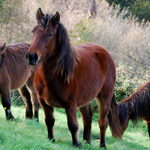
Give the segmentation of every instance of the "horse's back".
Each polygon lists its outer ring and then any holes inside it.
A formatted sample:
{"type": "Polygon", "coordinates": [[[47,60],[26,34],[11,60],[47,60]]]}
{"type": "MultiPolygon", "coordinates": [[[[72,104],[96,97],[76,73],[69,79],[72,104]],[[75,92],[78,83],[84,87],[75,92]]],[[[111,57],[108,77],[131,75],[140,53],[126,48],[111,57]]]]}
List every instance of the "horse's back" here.
{"type": "Polygon", "coordinates": [[[94,64],[93,65],[94,70],[95,69],[94,66],[96,67],[99,66],[103,76],[106,76],[110,74],[111,72],[111,77],[115,80],[116,75],[116,71],[114,62],[111,56],[106,49],[99,45],[90,43],[87,43],[80,45],[76,47],[76,49],[80,56],[82,62],[82,58],[84,62],[88,61],[88,65],[94,64]]]}
{"type": "Polygon", "coordinates": [[[32,66],[29,65],[26,60],[25,55],[28,50],[30,46],[30,44],[24,43],[17,43],[19,44],[8,45],[4,54],[3,53],[2,61],[0,65],[0,84],[5,83],[3,82],[8,82],[10,85],[11,90],[14,90],[19,88],[25,84],[27,80],[31,75],[32,66]]]}

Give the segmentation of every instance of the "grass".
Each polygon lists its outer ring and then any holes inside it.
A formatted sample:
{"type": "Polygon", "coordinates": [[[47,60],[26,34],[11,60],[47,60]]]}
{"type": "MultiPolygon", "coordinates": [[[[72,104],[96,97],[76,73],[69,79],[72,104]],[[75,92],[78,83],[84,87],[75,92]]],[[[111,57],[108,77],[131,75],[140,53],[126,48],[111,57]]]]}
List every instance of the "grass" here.
{"type": "MultiPolygon", "coordinates": [[[[51,143],[47,138],[47,131],[44,120],[44,114],[42,109],[40,109],[39,116],[40,114],[40,119],[39,123],[34,120],[28,120],[24,118],[25,110],[26,109],[22,106],[18,107],[12,106],[12,111],[16,119],[16,121],[6,121],[4,111],[2,107],[2,105],[0,105],[0,110],[1,114],[0,119],[1,119],[0,124],[0,150],[59,150],[67,150],[67,149],[71,150],[75,150],[82,149],[80,148],[76,148],[72,146],[72,142],[70,133],[68,129],[67,124],[66,116],[64,110],[58,109],[55,110],[55,120],[56,118],[54,129],[55,139],[56,139],[55,143],[51,143]]],[[[131,150],[129,149],[136,150],[147,150],[149,147],[149,136],[148,138],[146,123],[142,122],[138,124],[138,127],[134,127],[132,123],[130,121],[129,126],[123,136],[122,140],[116,139],[112,137],[109,127],[107,130],[106,137],[106,141],[107,149],[110,150],[131,150]]],[[[82,121],[80,113],[78,111],[78,118],[80,129],[79,137],[81,142],[82,142],[82,148],[84,150],[99,149],[99,129],[97,121],[98,117],[98,114],[94,114],[92,128],[92,140],[91,145],[83,144],[86,142],[82,140],[83,127],[82,126],[82,121]]]]}

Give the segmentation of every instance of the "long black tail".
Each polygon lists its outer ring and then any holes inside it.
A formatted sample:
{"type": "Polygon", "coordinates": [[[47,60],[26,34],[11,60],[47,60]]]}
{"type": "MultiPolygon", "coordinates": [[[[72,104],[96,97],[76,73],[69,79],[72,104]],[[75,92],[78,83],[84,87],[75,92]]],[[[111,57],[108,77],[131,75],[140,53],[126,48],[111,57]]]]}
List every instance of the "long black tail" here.
{"type": "Polygon", "coordinates": [[[119,115],[117,107],[117,104],[115,100],[115,96],[114,94],[111,102],[111,105],[108,116],[109,124],[111,131],[113,136],[117,138],[117,137],[121,139],[122,135],[123,135],[123,131],[120,124],[119,115]]]}

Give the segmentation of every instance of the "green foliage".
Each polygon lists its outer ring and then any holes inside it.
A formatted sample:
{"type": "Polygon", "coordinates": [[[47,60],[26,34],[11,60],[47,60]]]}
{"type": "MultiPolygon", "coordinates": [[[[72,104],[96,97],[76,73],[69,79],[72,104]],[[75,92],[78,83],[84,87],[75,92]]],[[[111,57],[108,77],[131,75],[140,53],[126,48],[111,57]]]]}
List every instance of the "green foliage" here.
{"type": "Polygon", "coordinates": [[[125,8],[129,8],[129,10],[132,14],[132,15],[137,17],[140,20],[138,21],[142,21],[144,19],[146,23],[146,21],[150,21],[150,1],[148,0],[120,0],[122,1],[118,0],[107,0],[107,1],[110,5],[114,4],[115,5],[113,6],[118,5],[120,6],[120,10],[123,10],[125,8]]]}
{"type": "Polygon", "coordinates": [[[123,80],[117,77],[118,79],[116,82],[115,89],[115,93],[116,101],[118,102],[123,100],[129,96],[134,92],[132,85],[132,83],[128,83],[127,80],[126,76],[125,79],[126,80],[123,80]]]}
{"type": "Polygon", "coordinates": [[[117,76],[116,80],[115,91],[116,101],[119,102],[123,100],[129,96],[133,93],[145,83],[145,80],[140,79],[139,81],[139,78],[137,76],[133,76],[134,72],[135,73],[132,67],[130,67],[120,64],[117,68],[117,76]]]}
{"type": "Polygon", "coordinates": [[[91,37],[92,39],[92,34],[89,29],[86,25],[86,23],[89,21],[87,20],[84,20],[80,21],[75,25],[74,30],[70,30],[69,33],[70,38],[74,41],[76,42],[72,44],[78,45],[81,44],[88,42],[90,42],[91,37]]]}
{"type": "Polygon", "coordinates": [[[110,5],[115,4],[119,5],[121,9],[122,10],[125,6],[127,8],[128,7],[132,4],[133,4],[135,0],[107,0],[107,1],[110,5]]]}
{"type": "Polygon", "coordinates": [[[129,9],[133,15],[137,16],[140,21],[142,21],[144,19],[146,21],[150,21],[150,1],[148,0],[136,0],[134,3],[129,9]]]}
{"type": "Polygon", "coordinates": [[[25,104],[22,99],[21,95],[19,94],[18,90],[14,91],[12,93],[11,102],[12,100],[12,105],[19,106],[25,105],[25,104]]]}
{"type": "Polygon", "coordinates": [[[0,9],[2,6],[3,1],[6,1],[4,0],[0,0],[0,9]]]}
{"type": "MultiPolygon", "coordinates": [[[[25,39],[27,35],[29,37],[30,34],[25,30],[26,26],[28,23],[29,21],[27,16],[26,18],[27,12],[27,10],[23,10],[22,6],[23,2],[22,0],[15,0],[9,1],[11,0],[5,0],[4,2],[3,0],[2,6],[0,12],[0,40],[1,40],[7,43],[7,44],[12,43],[21,42],[26,41],[25,39]]],[[[31,33],[31,30],[30,31],[31,33]]]]}

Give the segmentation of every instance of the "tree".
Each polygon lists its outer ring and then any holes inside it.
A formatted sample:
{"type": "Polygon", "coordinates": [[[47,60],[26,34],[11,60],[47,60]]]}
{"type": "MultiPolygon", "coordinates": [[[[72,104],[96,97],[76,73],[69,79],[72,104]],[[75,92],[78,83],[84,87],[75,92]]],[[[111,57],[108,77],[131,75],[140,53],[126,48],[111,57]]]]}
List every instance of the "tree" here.
{"type": "Polygon", "coordinates": [[[144,18],[145,22],[150,21],[150,1],[148,0],[107,0],[107,2],[111,5],[119,5],[120,7],[121,12],[124,8],[129,8],[129,10],[133,16],[135,16],[140,20],[138,21],[142,21],[144,18]]]}
{"type": "Polygon", "coordinates": [[[129,8],[129,9],[133,15],[137,16],[140,21],[142,21],[144,19],[146,23],[146,21],[150,21],[150,1],[148,0],[136,0],[132,6],[132,7],[129,8]]]}

